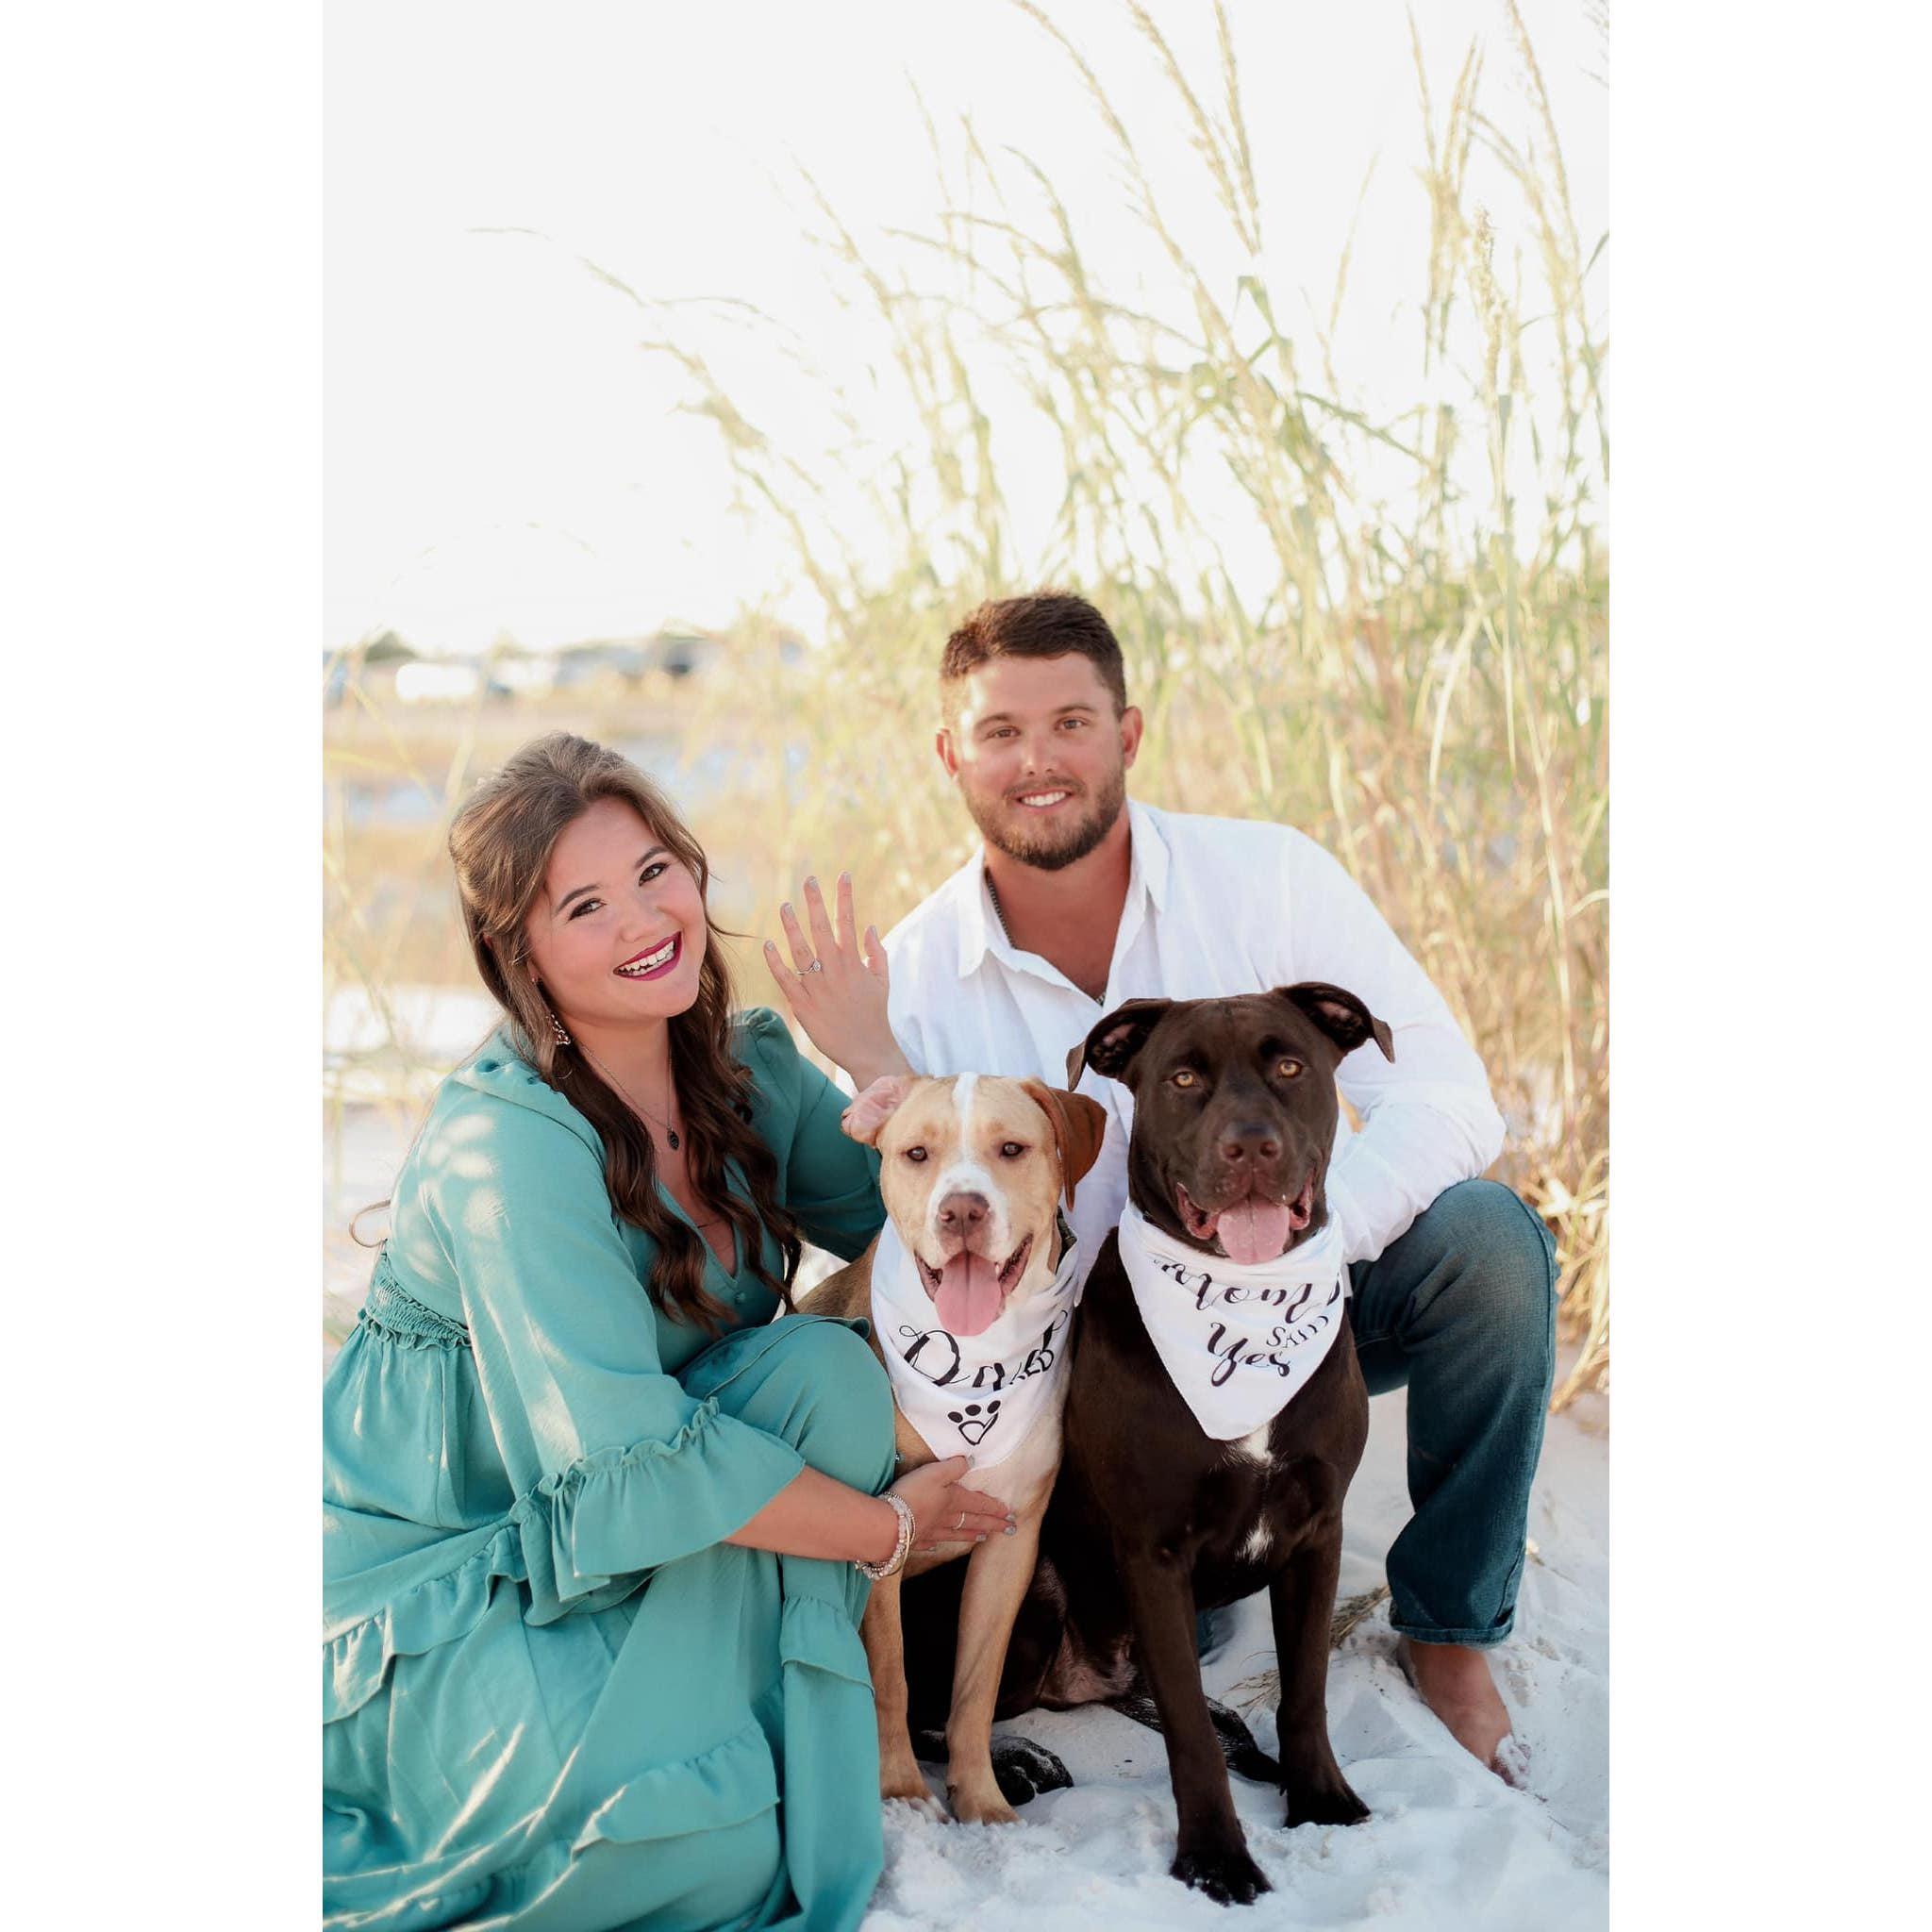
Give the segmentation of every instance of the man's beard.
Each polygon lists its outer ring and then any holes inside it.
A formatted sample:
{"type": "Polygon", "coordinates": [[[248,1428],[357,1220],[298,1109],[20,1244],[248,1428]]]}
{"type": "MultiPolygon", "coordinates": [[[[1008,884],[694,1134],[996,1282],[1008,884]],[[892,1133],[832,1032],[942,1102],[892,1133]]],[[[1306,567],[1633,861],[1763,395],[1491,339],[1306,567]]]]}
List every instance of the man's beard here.
{"type": "MultiPolygon", "coordinates": [[[[1025,807],[1009,807],[1005,797],[985,804],[964,786],[960,788],[969,811],[987,844],[1024,864],[1044,872],[1058,872],[1090,854],[1104,841],[1125,805],[1124,763],[1109,774],[1084,815],[1062,822],[1031,826],[1024,823],[1025,807]]],[[[1063,783],[1035,785],[1034,791],[1074,789],[1063,783]]]]}

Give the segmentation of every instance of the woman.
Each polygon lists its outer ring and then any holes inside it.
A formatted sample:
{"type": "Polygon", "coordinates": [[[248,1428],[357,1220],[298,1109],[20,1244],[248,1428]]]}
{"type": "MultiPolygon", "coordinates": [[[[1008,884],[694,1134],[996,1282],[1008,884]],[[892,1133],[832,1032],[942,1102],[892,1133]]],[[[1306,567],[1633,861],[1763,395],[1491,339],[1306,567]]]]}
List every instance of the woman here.
{"type": "MultiPolygon", "coordinates": [[[[768,1010],[732,1017],[729,979],[706,909],[707,861],[667,800],[616,754],[559,733],[528,745],[461,808],[449,838],[463,914],[482,979],[507,1014],[502,1028],[441,1087],[393,1190],[392,1226],[359,1319],[325,1382],[325,1914],[331,1926],[515,1926],[521,1932],[857,1924],[881,1868],[874,1719],[858,1623],[869,1582],[939,1530],[1004,1528],[1005,1506],[958,1486],[960,1458],[892,1484],[892,1412],[883,1372],[846,1324],[787,1312],[802,1238],[853,1257],[881,1224],[874,1158],[838,1130],[842,1100],[768,1010]]],[[[828,973],[813,965],[813,1001],[860,1082],[903,1066],[884,1024],[882,986],[846,933],[828,973]]]]}

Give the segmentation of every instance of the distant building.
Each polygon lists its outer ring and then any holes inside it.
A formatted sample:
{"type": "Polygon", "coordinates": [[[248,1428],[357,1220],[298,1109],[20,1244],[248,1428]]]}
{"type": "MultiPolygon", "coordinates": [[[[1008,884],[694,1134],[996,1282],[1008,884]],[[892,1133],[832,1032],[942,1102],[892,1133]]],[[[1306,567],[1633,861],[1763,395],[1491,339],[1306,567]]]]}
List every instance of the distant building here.
{"type": "Polygon", "coordinates": [[[397,671],[415,660],[416,654],[394,631],[386,629],[374,637],[324,652],[324,708],[336,709],[345,702],[352,688],[370,697],[385,698],[391,694],[397,671]]]}
{"type": "Polygon", "coordinates": [[[681,678],[709,667],[720,652],[716,640],[697,632],[659,632],[647,646],[653,668],[660,670],[675,678],[681,678]]]}
{"type": "Polygon", "coordinates": [[[403,703],[440,702],[459,702],[476,698],[484,690],[484,672],[475,661],[463,659],[428,660],[421,659],[397,667],[394,687],[396,698],[403,703]]]}
{"type": "Polygon", "coordinates": [[[586,641],[557,652],[556,689],[579,689],[613,681],[632,686],[653,672],[679,679],[708,668],[720,653],[717,641],[705,633],[685,629],[667,629],[649,636],[586,641]]]}
{"type": "MultiPolygon", "coordinates": [[[[591,639],[548,650],[526,651],[505,632],[486,651],[471,656],[419,657],[395,632],[386,631],[370,642],[325,655],[325,706],[341,705],[351,683],[410,705],[525,698],[633,689],[653,674],[681,679],[708,671],[725,648],[717,637],[693,628],[677,625],[649,635],[591,639]]],[[[804,656],[797,640],[786,638],[779,641],[780,660],[792,665],[804,656]]]]}
{"type": "Polygon", "coordinates": [[[560,661],[556,654],[499,652],[491,661],[491,676],[493,684],[515,697],[547,696],[557,686],[560,661]]]}
{"type": "Polygon", "coordinates": [[[608,683],[635,684],[648,668],[646,641],[642,640],[602,640],[569,646],[558,653],[554,688],[559,691],[582,691],[608,683]]]}

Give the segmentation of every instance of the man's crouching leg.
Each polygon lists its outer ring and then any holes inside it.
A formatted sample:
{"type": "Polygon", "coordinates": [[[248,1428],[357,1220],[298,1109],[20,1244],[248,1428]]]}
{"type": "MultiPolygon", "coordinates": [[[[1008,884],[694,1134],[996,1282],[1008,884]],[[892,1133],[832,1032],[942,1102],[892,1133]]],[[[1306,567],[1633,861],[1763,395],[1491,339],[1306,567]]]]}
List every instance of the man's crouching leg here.
{"type": "Polygon", "coordinates": [[[1392,1625],[1403,1640],[1402,1659],[1421,1694],[1463,1746],[1494,1770],[1510,1724],[1483,1654],[1509,1635],[1524,1557],[1528,1497],[1541,1449],[1555,1365],[1555,1244],[1541,1223],[1508,1188],[1478,1179],[1447,1189],[1376,1260],[1351,1267],[1358,1356],[1371,1394],[1407,1386],[1408,1488],[1415,1513],[1388,1554],[1392,1625]]]}

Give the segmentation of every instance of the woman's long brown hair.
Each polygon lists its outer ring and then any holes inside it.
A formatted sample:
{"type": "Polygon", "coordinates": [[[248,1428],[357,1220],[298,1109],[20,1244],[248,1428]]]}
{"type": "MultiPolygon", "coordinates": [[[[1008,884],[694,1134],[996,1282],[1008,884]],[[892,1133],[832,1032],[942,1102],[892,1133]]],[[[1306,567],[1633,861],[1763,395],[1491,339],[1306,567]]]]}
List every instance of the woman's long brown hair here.
{"type": "MultiPolygon", "coordinates": [[[[483,983],[505,1010],[519,1051],[591,1124],[603,1141],[607,1188],[617,1215],[653,1238],[658,1254],[647,1290],[659,1306],[716,1335],[727,1324],[727,1310],[703,1286],[708,1249],[702,1236],[668,1208],[657,1188],[654,1143],[630,1107],[598,1074],[579,1049],[555,1042],[548,1008],[529,954],[525,922],[542,889],[552,851],[563,831],[600,799],[619,799],[634,808],[655,835],[693,874],[703,899],[709,884],[706,856],[668,797],[621,754],[559,731],[527,743],[466,799],[452,824],[448,841],[466,929],[483,983]]],[[[788,1308],[801,1248],[799,1224],[778,1200],[776,1160],[751,1124],[754,1081],[730,1048],[733,987],[717,927],[706,907],[708,940],[696,1002],[668,1023],[672,1071],[682,1106],[688,1172],[700,1200],[726,1218],[757,1276],[788,1308]],[[761,1237],[768,1229],[781,1251],[782,1272],[775,1278],[764,1264],[761,1237]],[[730,1191],[725,1162],[736,1161],[751,1191],[750,1204],[730,1191]]]]}

